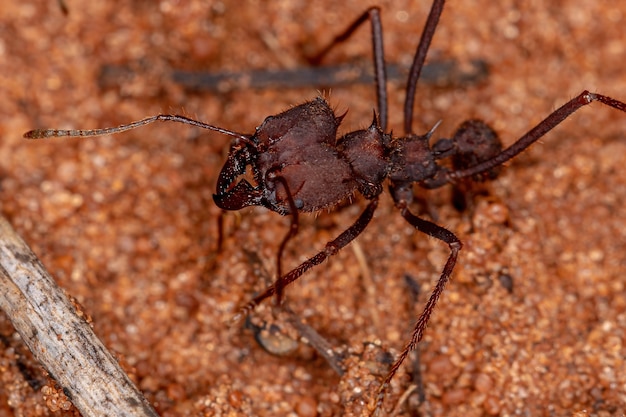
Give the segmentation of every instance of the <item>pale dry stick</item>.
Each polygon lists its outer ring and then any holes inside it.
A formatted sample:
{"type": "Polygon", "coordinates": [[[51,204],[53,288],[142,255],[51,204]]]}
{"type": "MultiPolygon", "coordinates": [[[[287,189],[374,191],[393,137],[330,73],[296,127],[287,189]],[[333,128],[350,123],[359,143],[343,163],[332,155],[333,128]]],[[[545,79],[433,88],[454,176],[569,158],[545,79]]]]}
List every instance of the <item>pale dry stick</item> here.
{"type": "MultiPolygon", "coordinates": [[[[367,261],[366,256],[359,241],[355,240],[351,246],[362,274],[363,286],[368,297],[368,301],[375,306],[378,299],[378,294],[376,290],[376,285],[367,261]]],[[[372,325],[378,329],[380,325],[380,315],[377,308],[370,309],[372,325]]]]}
{"type": "Polygon", "coordinates": [[[85,416],[158,416],[155,411],[94,333],[88,323],[80,317],[61,288],[57,285],[36,256],[6,220],[0,215],[0,307],[8,315],[14,326],[35,357],[58,383],[74,405],[85,416]]]}
{"type": "Polygon", "coordinates": [[[404,392],[399,399],[396,404],[396,405],[390,414],[390,417],[394,417],[398,415],[400,413],[402,405],[406,402],[411,394],[419,388],[417,384],[411,384],[404,392]]]}

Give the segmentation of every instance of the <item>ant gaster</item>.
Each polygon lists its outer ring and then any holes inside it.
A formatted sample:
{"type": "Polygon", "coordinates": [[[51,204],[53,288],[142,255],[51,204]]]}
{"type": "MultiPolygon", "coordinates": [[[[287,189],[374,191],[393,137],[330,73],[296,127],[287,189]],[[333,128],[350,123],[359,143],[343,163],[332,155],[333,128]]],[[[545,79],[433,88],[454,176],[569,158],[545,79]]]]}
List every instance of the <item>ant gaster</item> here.
{"type": "Polygon", "coordinates": [[[372,219],[386,178],[395,205],[404,219],[418,230],[448,244],[450,252],[437,283],[414,327],[412,335],[381,385],[376,403],[376,409],[381,405],[386,388],[408,354],[421,339],[432,312],[455,266],[462,243],[452,232],[430,221],[419,218],[410,211],[414,184],[431,190],[463,179],[482,180],[495,178],[501,165],[517,155],[581,107],[596,101],[626,112],[626,104],[606,96],[584,91],[560,107],[505,150],[491,127],[478,120],[464,122],[451,139],[439,139],[431,146],[429,142],[435,128],[424,135],[417,135],[412,131],[413,106],[417,82],[445,1],[434,0],[415,55],[408,79],[404,112],[404,136],[394,138],[387,130],[387,92],[380,12],[377,7],[370,8],[312,60],[317,63],[336,45],[344,41],[366,20],[371,22],[378,109],[369,128],[348,133],[337,139],[337,130],[343,117],[335,114],[324,98],[317,98],[265,119],[252,135],[241,134],[177,115],[159,115],[118,127],[92,130],[33,130],[24,135],[28,138],[45,138],[63,136],[94,136],[121,132],[157,121],[175,121],[204,128],[234,137],[226,162],[219,175],[214,202],[223,210],[238,210],[251,205],[263,206],[282,215],[291,216],[291,225],[277,252],[277,280],[241,310],[238,317],[248,314],[260,302],[275,294],[277,304],[281,303],[284,287],[298,279],[305,272],[335,254],[362,233],[372,219]],[[358,191],[370,202],[358,219],[335,239],[327,243],[324,249],[284,275],[281,266],[282,254],[287,243],[298,231],[298,212],[313,212],[336,205],[358,191]],[[239,177],[245,174],[247,167],[251,167],[255,184],[239,177]],[[452,158],[450,168],[437,162],[443,158],[452,158]]]}

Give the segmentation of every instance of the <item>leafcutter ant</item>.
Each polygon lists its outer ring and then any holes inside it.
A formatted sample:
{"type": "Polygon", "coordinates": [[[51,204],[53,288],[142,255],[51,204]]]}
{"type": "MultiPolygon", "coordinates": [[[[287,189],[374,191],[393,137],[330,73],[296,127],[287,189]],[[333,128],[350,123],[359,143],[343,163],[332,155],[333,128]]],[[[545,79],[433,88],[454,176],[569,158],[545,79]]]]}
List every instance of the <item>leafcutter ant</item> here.
{"type": "Polygon", "coordinates": [[[415,184],[426,189],[433,189],[465,180],[483,181],[496,178],[502,164],[515,157],[580,108],[596,101],[626,113],[626,104],[605,95],[584,91],[555,110],[510,146],[504,149],[496,133],[482,121],[470,120],[462,124],[452,138],[442,138],[430,143],[436,126],[424,135],[414,134],[412,126],[414,101],[418,79],[445,1],[434,0],[417,49],[407,83],[404,111],[404,134],[396,137],[387,131],[388,110],[385,65],[380,11],[376,6],[367,10],[315,57],[314,61],[321,61],[333,47],[349,38],[359,26],[367,21],[371,23],[377,98],[377,107],[369,127],[337,137],[337,131],[344,115],[336,114],[325,99],[319,97],[265,119],[253,134],[242,134],[181,116],[162,114],[117,127],[89,130],[63,130],[37,129],[23,135],[29,140],[65,136],[95,136],[118,133],[159,121],[171,121],[195,126],[233,137],[227,159],[219,175],[214,200],[217,206],[225,210],[240,210],[248,206],[262,206],[290,218],[290,227],[280,244],[277,256],[277,277],[274,283],[242,308],[238,316],[245,316],[264,300],[274,295],[277,305],[281,303],[284,289],[310,269],[334,255],[361,234],[371,221],[386,181],[395,206],[406,221],[416,229],[447,244],[450,252],[436,285],[414,327],[412,335],[381,384],[375,407],[379,409],[390,382],[408,355],[422,339],[426,325],[454,269],[462,244],[452,232],[411,212],[415,184]],[[286,245],[298,233],[299,213],[314,212],[334,206],[358,192],[370,202],[356,221],[315,255],[287,273],[283,273],[282,260],[286,245]],[[240,178],[251,168],[253,182],[240,178]],[[450,159],[450,164],[439,164],[443,159],[450,159]]]}

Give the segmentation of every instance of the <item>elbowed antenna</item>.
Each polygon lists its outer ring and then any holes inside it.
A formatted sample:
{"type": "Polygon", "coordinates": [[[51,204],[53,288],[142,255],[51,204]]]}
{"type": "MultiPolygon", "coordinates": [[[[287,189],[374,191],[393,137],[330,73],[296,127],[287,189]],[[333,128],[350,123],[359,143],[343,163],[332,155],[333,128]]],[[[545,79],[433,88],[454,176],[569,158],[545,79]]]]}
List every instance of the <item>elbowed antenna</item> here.
{"type": "Polygon", "coordinates": [[[247,143],[251,143],[249,136],[211,125],[179,115],[174,115],[161,114],[150,117],[137,121],[115,127],[84,130],[37,129],[26,132],[23,137],[29,139],[45,139],[55,137],[90,137],[121,133],[159,121],[171,121],[186,124],[221,133],[241,140],[247,143]]]}

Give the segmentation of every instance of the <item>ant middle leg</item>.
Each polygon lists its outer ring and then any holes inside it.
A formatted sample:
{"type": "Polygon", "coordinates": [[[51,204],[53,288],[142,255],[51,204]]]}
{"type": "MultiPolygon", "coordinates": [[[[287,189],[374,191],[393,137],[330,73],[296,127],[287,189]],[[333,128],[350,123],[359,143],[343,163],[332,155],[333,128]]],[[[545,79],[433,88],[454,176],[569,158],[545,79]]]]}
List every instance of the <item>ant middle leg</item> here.
{"type": "Polygon", "coordinates": [[[368,205],[356,221],[336,238],[326,244],[324,249],[295,268],[283,276],[280,276],[275,283],[244,306],[240,310],[233,318],[233,321],[238,321],[244,317],[265,299],[277,293],[278,289],[283,289],[288,285],[295,281],[307,271],[317,265],[334,255],[360,235],[370,222],[378,205],[378,198],[374,198],[368,205]]]}
{"type": "Polygon", "coordinates": [[[444,6],[445,0],[435,0],[432,5],[417,48],[411,68],[407,83],[404,111],[404,130],[406,135],[413,134],[412,125],[414,103],[417,83],[419,79],[425,60],[427,53],[444,6]]]}
{"type": "Polygon", "coordinates": [[[316,55],[309,59],[312,64],[319,64],[328,53],[337,45],[347,40],[365,21],[370,20],[372,36],[373,59],[375,74],[375,78],[378,110],[379,114],[379,123],[384,132],[387,128],[388,113],[387,84],[387,80],[383,41],[383,33],[380,15],[380,9],[377,7],[371,7],[355,20],[345,31],[338,35],[321,51],[316,55]]]}

